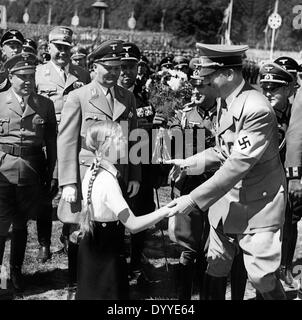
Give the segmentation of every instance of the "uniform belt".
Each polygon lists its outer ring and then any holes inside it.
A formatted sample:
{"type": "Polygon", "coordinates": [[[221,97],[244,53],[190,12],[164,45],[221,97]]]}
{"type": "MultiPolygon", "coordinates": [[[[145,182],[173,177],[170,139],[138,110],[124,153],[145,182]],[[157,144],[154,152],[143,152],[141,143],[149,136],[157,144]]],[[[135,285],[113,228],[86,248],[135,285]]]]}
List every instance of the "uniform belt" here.
{"type": "Polygon", "coordinates": [[[15,156],[19,157],[24,156],[33,156],[42,154],[42,147],[26,146],[21,146],[10,144],[0,144],[0,151],[2,151],[5,153],[15,156]]]}

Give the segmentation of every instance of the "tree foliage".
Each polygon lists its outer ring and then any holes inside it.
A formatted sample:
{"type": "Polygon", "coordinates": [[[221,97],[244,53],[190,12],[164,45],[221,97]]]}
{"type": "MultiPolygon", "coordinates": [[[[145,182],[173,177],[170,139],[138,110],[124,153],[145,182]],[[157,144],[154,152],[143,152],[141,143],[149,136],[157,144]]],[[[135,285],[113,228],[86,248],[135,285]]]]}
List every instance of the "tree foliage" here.
{"type": "MultiPolygon", "coordinates": [[[[198,41],[202,42],[215,43],[219,42],[219,32],[225,8],[229,5],[229,0],[104,0],[107,4],[105,27],[115,29],[128,29],[127,22],[133,10],[137,21],[136,30],[160,31],[164,27],[165,31],[173,33],[177,38],[179,44],[190,44],[198,41]]],[[[97,27],[99,15],[97,10],[91,6],[96,0],[0,0],[0,4],[6,4],[9,22],[21,22],[25,8],[28,8],[31,23],[47,24],[49,6],[52,5],[52,24],[70,25],[71,19],[76,9],[80,18],[80,26],[86,26],[97,27]]],[[[267,41],[265,42],[265,29],[268,17],[273,11],[275,0],[233,0],[234,4],[233,8],[231,40],[235,43],[246,43],[253,47],[263,47],[270,42],[271,29],[267,34],[267,41]]],[[[293,7],[298,4],[296,0],[280,1],[278,11],[283,19],[282,27],[277,31],[276,43],[275,47],[279,49],[292,49],[301,50],[300,42],[302,31],[293,29],[292,22],[294,18],[293,7]]]]}

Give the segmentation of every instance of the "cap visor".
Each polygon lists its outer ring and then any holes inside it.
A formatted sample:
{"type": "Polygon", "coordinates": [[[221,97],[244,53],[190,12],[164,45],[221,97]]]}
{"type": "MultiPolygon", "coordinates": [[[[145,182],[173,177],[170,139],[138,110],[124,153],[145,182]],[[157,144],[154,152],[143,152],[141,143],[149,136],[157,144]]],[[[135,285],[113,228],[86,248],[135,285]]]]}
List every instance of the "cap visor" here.
{"type": "Polygon", "coordinates": [[[31,74],[35,73],[36,70],[34,69],[22,69],[20,70],[12,71],[11,74],[31,74]]]}
{"type": "Polygon", "coordinates": [[[57,40],[53,40],[55,41],[51,41],[51,43],[65,45],[70,47],[73,45],[71,43],[63,41],[57,40]]]}
{"type": "Polygon", "coordinates": [[[199,72],[199,77],[204,77],[209,75],[215,72],[216,70],[217,72],[217,69],[209,68],[201,68],[199,72]]]}
{"type": "Polygon", "coordinates": [[[106,61],[98,61],[94,63],[98,63],[106,66],[121,66],[121,61],[119,60],[110,60],[106,61]]]}
{"type": "Polygon", "coordinates": [[[1,44],[4,45],[6,45],[11,42],[13,43],[16,42],[20,44],[23,44],[23,42],[18,39],[10,39],[5,41],[1,44]]]}

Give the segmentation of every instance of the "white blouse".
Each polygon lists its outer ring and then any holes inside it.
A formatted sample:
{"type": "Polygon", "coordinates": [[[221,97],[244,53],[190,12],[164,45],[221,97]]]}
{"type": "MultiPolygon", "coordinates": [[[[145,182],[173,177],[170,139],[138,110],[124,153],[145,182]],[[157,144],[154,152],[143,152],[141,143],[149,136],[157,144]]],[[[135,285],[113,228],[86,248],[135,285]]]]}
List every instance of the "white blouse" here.
{"type": "MultiPolygon", "coordinates": [[[[118,214],[125,209],[129,208],[124,198],[116,176],[116,171],[115,167],[107,162],[105,166],[110,172],[101,168],[98,173],[93,184],[91,197],[92,211],[92,216],[94,221],[103,222],[109,222],[118,220],[118,214]]],[[[90,167],[87,171],[83,180],[82,185],[82,189],[84,205],[88,204],[87,203],[87,197],[89,181],[93,172],[90,167]]]]}

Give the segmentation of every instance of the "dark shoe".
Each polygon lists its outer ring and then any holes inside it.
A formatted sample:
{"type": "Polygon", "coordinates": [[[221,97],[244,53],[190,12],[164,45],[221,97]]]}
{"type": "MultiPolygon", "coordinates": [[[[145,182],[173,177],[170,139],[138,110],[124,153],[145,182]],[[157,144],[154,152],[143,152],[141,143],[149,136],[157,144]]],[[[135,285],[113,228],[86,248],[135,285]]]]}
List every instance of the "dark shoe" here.
{"type": "Polygon", "coordinates": [[[272,290],[268,292],[262,293],[264,300],[287,300],[287,297],[283,287],[280,281],[281,280],[276,280],[275,288],[272,290]]]}
{"type": "Polygon", "coordinates": [[[279,271],[279,279],[284,282],[284,284],[291,288],[297,288],[298,284],[296,280],[294,278],[289,268],[288,268],[284,266],[280,266],[279,271]]]}
{"type": "Polygon", "coordinates": [[[75,298],[77,287],[75,286],[68,286],[67,289],[67,300],[75,300],[75,298]]]}
{"type": "Polygon", "coordinates": [[[17,293],[20,293],[24,291],[24,279],[21,270],[21,268],[17,267],[11,267],[10,272],[10,277],[13,288],[17,293]]]}
{"type": "Polygon", "coordinates": [[[44,263],[51,258],[50,247],[48,246],[41,246],[39,250],[39,252],[37,258],[36,258],[39,262],[44,263]]]}

